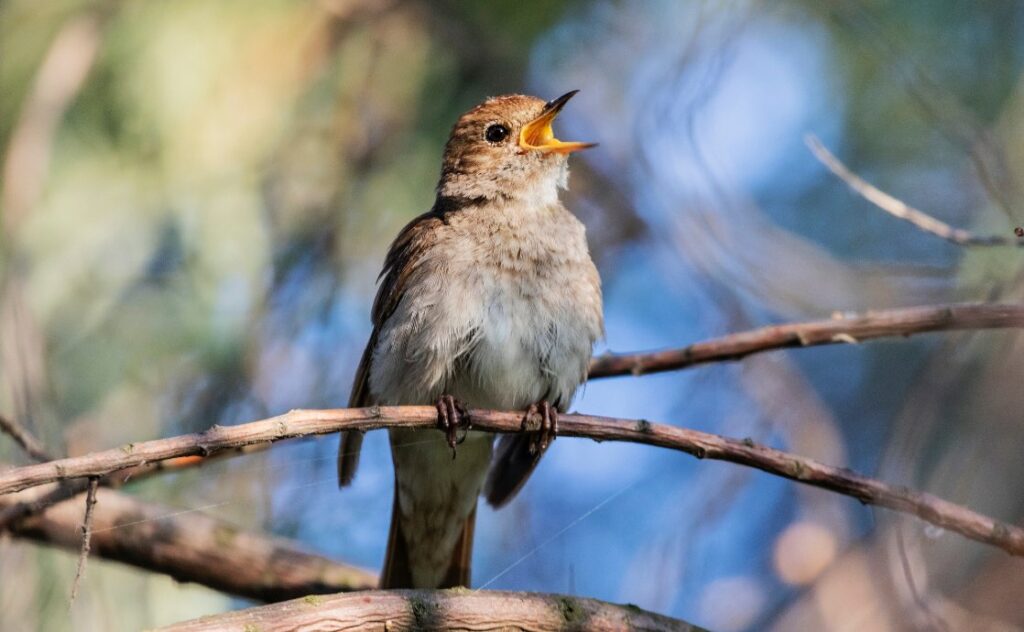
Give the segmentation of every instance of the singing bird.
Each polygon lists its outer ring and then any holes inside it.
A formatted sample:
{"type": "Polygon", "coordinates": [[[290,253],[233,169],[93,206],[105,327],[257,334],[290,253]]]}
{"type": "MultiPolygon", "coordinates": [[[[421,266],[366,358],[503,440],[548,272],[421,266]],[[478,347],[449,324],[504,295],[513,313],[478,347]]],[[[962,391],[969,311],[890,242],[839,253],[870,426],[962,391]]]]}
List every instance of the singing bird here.
{"type": "MultiPolygon", "coordinates": [[[[491,98],[466,113],[455,123],[446,146],[434,206],[402,228],[387,254],[372,312],[373,330],[357,371],[349,405],[436,405],[442,436],[421,430],[397,429],[389,431],[396,482],[390,532],[380,585],[385,588],[429,588],[468,586],[477,498],[482,493],[495,508],[507,503],[520,489],[557,432],[557,412],[564,412],[586,375],[594,341],[604,334],[600,278],[589,254],[583,225],[561,203],[557,192],[568,185],[567,155],[593,144],[557,140],[551,124],[576,90],[549,102],[532,96],[510,95],[491,98]],[[504,435],[492,453],[493,437],[487,433],[468,431],[470,408],[525,410],[523,434],[504,435]]],[[[338,461],[339,482],[343,487],[353,481],[363,434],[350,431],[343,436],[338,461]]]]}

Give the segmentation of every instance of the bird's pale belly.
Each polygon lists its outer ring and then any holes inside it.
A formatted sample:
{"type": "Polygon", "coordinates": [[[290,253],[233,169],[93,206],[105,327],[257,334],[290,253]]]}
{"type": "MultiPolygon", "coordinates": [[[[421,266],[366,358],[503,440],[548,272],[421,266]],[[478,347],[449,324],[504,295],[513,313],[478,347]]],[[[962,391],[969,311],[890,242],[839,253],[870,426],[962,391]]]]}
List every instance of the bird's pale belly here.
{"type": "Polygon", "coordinates": [[[493,292],[482,315],[479,336],[448,385],[450,393],[471,407],[501,409],[523,409],[543,399],[567,405],[581,380],[589,357],[591,344],[586,325],[566,306],[560,305],[562,289],[552,287],[545,297],[532,299],[520,295],[511,288],[493,292]]]}

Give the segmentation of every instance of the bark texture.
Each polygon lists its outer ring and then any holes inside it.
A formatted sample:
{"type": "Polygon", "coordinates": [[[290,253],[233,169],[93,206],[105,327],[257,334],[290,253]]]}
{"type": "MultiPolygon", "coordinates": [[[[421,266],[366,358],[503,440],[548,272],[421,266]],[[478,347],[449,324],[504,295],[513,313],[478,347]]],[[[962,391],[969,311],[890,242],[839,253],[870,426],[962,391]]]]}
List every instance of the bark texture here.
{"type": "Polygon", "coordinates": [[[685,622],[646,611],[632,605],[618,605],[591,599],[546,594],[453,589],[440,591],[377,591],[307,598],[201,618],[163,628],[163,632],[234,631],[244,632],[325,631],[343,630],[347,632],[364,631],[442,630],[503,631],[523,630],[532,632],[555,631],[604,632],[632,630],[659,632],[696,632],[702,629],[685,622]]]}

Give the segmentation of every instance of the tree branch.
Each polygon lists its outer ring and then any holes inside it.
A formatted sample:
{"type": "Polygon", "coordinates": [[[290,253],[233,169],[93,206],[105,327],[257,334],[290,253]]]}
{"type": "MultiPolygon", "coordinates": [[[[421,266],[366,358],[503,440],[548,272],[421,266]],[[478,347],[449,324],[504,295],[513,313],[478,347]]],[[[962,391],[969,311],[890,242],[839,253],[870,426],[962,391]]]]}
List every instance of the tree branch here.
{"type": "MultiPolygon", "coordinates": [[[[843,315],[827,320],[771,326],[696,343],[683,348],[644,353],[606,354],[593,359],[588,379],[645,374],[684,369],[699,364],[737,360],[752,354],[787,348],[850,343],[888,337],[905,337],[915,334],[935,331],[1024,327],[1024,305],[963,303],[949,305],[872,311],[861,315],[843,315]]],[[[70,481],[45,497],[0,508],[0,532],[13,522],[38,513],[51,505],[84,492],[85,481],[70,481]]],[[[101,480],[100,485],[116,488],[130,480],[137,480],[157,473],[193,467],[208,461],[197,457],[186,457],[173,461],[160,461],[140,466],[101,480]]],[[[240,453],[262,449],[266,446],[252,445],[236,452],[240,453]]],[[[221,451],[216,457],[226,456],[221,451]]]]}
{"type": "MultiPolygon", "coordinates": [[[[575,414],[561,415],[559,435],[607,441],[623,441],[669,448],[703,458],[725,461],[759,469],[771,474],[852,497],[862,502],[914,515],[931,524],[997,547],[1015,555],[1024,556],[1024,529],[998,521],[932,495],[872,479],[843,468],[836,467],[754,443],[648,421],[606,418],[575,414]]],[[[436,428],[436,408],[425,406],[408,406],[323,410],[294,410],[278,417],[229,427],[215,426],[202,433],[160,439],[47,463],[21,467],[0,473],[0,495],[70,478],[102,476],[121,469],[176,457],[209,454],[246,445],[349,430],[365,431],[386,428],[436,428]]],[[[520,433],[522,412],[469,411],[474,429],[500,433],[520,433]]]]}
{"type": "MultiPolygon", "coordinates": [[[[271,444],[257,444],[220,452],[207,458],[192,456],[182,457],[149,463],[115,472],[99,479],[99,486],[116,489],[132,481],[140,481],[157,474],[175,472],[204,465],[214,460],[265,450],[271,444]]],[[[0,533],[16,522],[37,514],[56,504],[86,492],[88,481],[81,478],[65,481],[46,494],[27,500],[0,507],[0,533]]]]}
{"type": "MultiPolygon", "coordinates": [[[[252,435],[241,430],[254,425],[210,429],[207,433],[124,447],[116,451],[87,455],[85,470],[77,458],[0,473],[0,493],[10,492],[4,485],[13,484],[18,489],[64,478],[62,485],[29,501],[0,503],[0,531],[7,527],[17,534],[34,534],[41,540],[36,524],[49,519],[48,515],[34,522],[25,520],[52,505],[82,493],[89,481],[77,477],[102,476],[99,484],[113,487],[160,472],[196,466],[214,457],[263,449],[275,440],[354,427],[363,429],[399,425],[433,426],[434,413],[407,415],[408,409],[370,409],[366,411],[297,411],[262,423],[275,425],[269,433],[266,427],[252,435]],[[36,476],[48,467],[50,475],[12,483],[19,475],[35,467],[36,476]],[[287,425],[298,416],[314,422],[310,428],[292,428],[287,425]],[[395,412],[394,423],[384,423],[383,417],[395,412]]],[[[702,363],[738,359],[754,353],[789,347],[858,342],[864,340],[942,330],[1024,327],[1024,305],[959,304],[955,305],[888,310],[824,320],[767,327],[697,343],[684,348],[643,354],[606,355],[593,360],[590,378],[675,370],[702,363]]],[[[736,441],[667,427],[671,431],[688,433],[689,437],[653,437],[641,439],[621,435],[620,429],[610,429],[614,436],[584,428],[578,435],[649,443],[760,468],[768,472],[858,498],[865,502],[917,515],[929,522],[1020,555],[1024,553],[1020,530],[925,494],[920,494],[794,456],[740,441],[745,448],[756,450],[755,458],[735,452],[736,441]],[[706,438],[721,444],[708,452],[706,438]]],[[[166,572],[180,579],[196,581],[249,598],[278,600],[313,592],[335,591],[345,587],[328,582],[315,589],[315,579],[286,586],[258,587],[246,579],[237,580],[235,587],[217,572],[224,567],[197,569],[172,555],[157,559],[146,555],[146,540],[161,533],[145,535],[140,528],[133,551],[122,551],[120,559],[148,569],[166,572]]],[[[511,413],[512,426],[499,419],[494,431],[516,431],[519,427],[519,413],[511,413]]],[[[607,420],[613,423],[651,428],[651,435],[661,435],[663,427],[625,420],[607,420]]],[[[192,532],[191,523],[212,518],[191,516],[173,529],[178,533],[192,532]]],[[[170,512],[157,510],[133,512],[151,521],[170,512]]],[[[2,428],[17,439],[19,428],[8,423],[2,428]]],[[[252,559],[249,569],[268,564],[268,559],[252,559]]],[[[476,411],[474,420],[479,429],[481,416],[503,415],[476,411]]],[[[313,556],[315,569],[332,562],[313,556]]],[[[184,560],[189,559],[188,540],[176,544],[185,547],[184,560]]],[[[362,587],[374,584],[364,573],[362,587]]],[[[213,559],[208,551],[198,557],[213,559]]],[[[46,456],[39,445],[37,457],[46,456]]],[[[579,417],[601,423],[598,418],[579,417]]]]}
{"type": "Polygon", "coordinates": [[[843,316],[831,319],[771,326],[696,343],[683,348],[646,353],[606,354],[594,359],[590,366],[589,379],[628,375],[637,375],[683,369],[694,365],[715,362],[737,360],[752,354],[787,348],[850,343],[889,337],[904,337],[925,332],[1006,328],[1024,328],[1024,304],[999,304],[961,303],[948,305],[872,311],[861,315],[843,316]]]}
{"type": "Polygon", "coordinates": [[[912,224],[921,230],[937,236],[952,243],[962,246],[1015,246],[1024,247],[1024,239],[998,235],[979,236],[963,229],[953,227],[879,189],[866,181],[852,171],[824,146],[815,135],[806,135],[805,141],[811,151],[818,160],[835,175],[842,180],[856,193],[880,209],[896,217],[912,224]]]}
{"type": "Polygon", "coordinates": [[[592,632],[631,630],[686,632],[700,632],[701,628],[629,605],[618,605],[592,599],[536,593],[454,590],[420,590],[373,591],[356,594],[308,598],[205,617],[163,628],[163,632],[192,632],[210,630],[245,630],[274,631],[343,629],[347,631],[414,630],[549,630],[592,632]]]}
{"type": "Polygon", "coordinates": [[[53,459],[39,440],[23,426],[14,420],[3,415],[0,415],[0,432],[7,434],[33,459],[37,461],[48,461],[53,459]]]}
{"type": "MultiPolygon", "coordinates": [[[[110,489],[99,489],[92,519],[91,551],[93,555],[135,566],[148,571],[165,573],[181,582],[194,582],[228,593],[260,601],[280,601],[310,594],[372,589],[378,584],[373,573],[308,552],[289,540],[241,530],[230,524],[198,512],[182,515],[173,508],[141,501],[110,489]]],[[[41,514],[16,523],[10,530],[17,536],[74,550],[81,546],[81,506],[76,498],[54,505],[41,514]]]]}

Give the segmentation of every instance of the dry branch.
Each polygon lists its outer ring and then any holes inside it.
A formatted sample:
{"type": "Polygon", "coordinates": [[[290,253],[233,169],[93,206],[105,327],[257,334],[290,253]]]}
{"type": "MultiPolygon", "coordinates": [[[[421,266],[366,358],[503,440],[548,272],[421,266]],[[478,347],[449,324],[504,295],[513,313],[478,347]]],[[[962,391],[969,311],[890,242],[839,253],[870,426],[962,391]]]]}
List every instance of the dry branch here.
{"type": "Polygon", "coordinates": [[[826,148],[816,136],[808,135],[805,140],[809,148],[816,158],[855,192],[880,209],[915,226],[919,229],[961,246],[1017,246],[1024,247],[1024,239],[1015,239],[1009,236],[995,235],[980,236],[963,229],[953,227],[879,189],[866,181],[851,170],[826,148]]]}
{"type": "MultiPolygon", "coordinates": [[[[1015,555],[1024,556],[1024,529],[1003,523],[932,495],[879,481],[850,471],[754,443],[643,420],[629,420],[573,414],[560,416],[560,435],[607,441],[624,441],[679,450],[700,458],[720,460],[756,468],[781,477],[856,498],[862,502],[914,515],[931,524],[997,547],[1015,555]]],[[[118,470],[182,456],[204,455],[248,445],[349,430],[365,431],[386,428],[436,428],[436,408],[425,406],[406,406],[324,410],[295,410],[274,418],[228,427],[215,426],[202,433],[165,438],[42,464],[25,466],[0,473],[0,495],[70,478],[105,475],[118,470]]],[[[522,412],[470,411],[474,429],[500,433],[520,432],[522,412]]]]}
{"type": "MultiPolygon", "coordinates": [[[[64,479],[60,487],[27,501],[0,503],[0,528],[43,539],[38,526],[51,519],[49,513],[34,521],[25,519],[86,490],[87,480],[73,477],[102,476],[100,484],[113,487],[159,472],[194,466],[211,458],[264,448],[274,440],[357,427],[364,429],[399,425],[432,426],[435,418],[431,408],[341,411],[297,411],[271,420],[229,428],[214,428],[203,434],[126,446],[118,450],[0,473],[0,493],[49,481],[64,479]],[[31,475],[25,480],[18,480],[25,470],[31,475]]],[[[945,306],[887,310],[826,320],[767,327],[693,344],[686,348],[640,354],[605,355],[593,361],[590,378],[675,370],[702,363],[740,359],[750,354],[783,348],[854,342],[933,331],[1013,327],[1024,327],[1024,305],[961,304],[945,306]]],[[[920,494],[781,452],[711,435],[626,420],[606,420],[619,428],[577,428],[578,436],[644,442],[756,467],[775,474],[859,498],[864,502],[915,514],[932,523],[1020,555],[1024,552],[1020,530],[925,494],[920,494]],[[623,433],[623,426],[650,429],[640,438],[623,433]]],[[[216,559],[205,552],[197,557],[184,539],[176,545],[185,547],[184,556],[163,555],[159,560],[147,555],[147,540],[166,532],[133,525],[122,529],[136,529],[127,549],[111,556],[112,546],[100,549],[100,554],[252,598],[278,600],[313,592],[333,592],[344,588],[333,582],[318,584],[319,569],[334,563],[302,552],[297,558],[303,579],[276,581],[269,587],[253,583],[252,578],[224,578],[221,565],[192,567],[189,560],[216,559]]],[[[494,423],[490,430],[507,432],[519,429],[519,414],[475,412],[478,429],[490,418],[494,423]]],[[[174,526],[177,534],[192,530],[192,524],[213,520],[197,514],[174,526]]],[[[260,568],[271,562],[256,555],[246,567],[260,568]]],[[[155,518],[169,512],[157,510],[133,512],[155,518]]],[[[596,417],[572,417],[579,420],[606,423],[596,417]]],[[[363,586],[372,585],[372,576],[362,574],[363,586]]],[[[563,425],[563,434],[573,435],[572,428],[563,425]]],[[[122,502],[136,502],[121,495],[122,502]]]]}
{"type": "Polygon", "coordinates": [[[995,304],[961,303],[951,305],[882,310],[824,320],[771,326],[700,342],[681,348],[648,353],[608,354],[595,358],[590,367],[589,379],[626,375],[636,375],[681,369],[699,364],[735,360],[757,353],[786,348],[852,343],[887,337],[905,337],[920,333],[951,330],[969,330],[1024,327],[1024,304],[995,304]]]}
{"type": "Polygon", "coordinates": [[[81,580],[84,576],[86,565],[91,549],[92,526],[95,508],[97,501],[98,477],[90,477],[88,481],[86,495],[84,516],[81,528],[81,542],[76,570],[70,595],[69,606],[76,600],[81,580]]]}
{"type": "Polygon", "coordinates": [[[10,418],[0,415],[0,432],[8,435],[32,458],[37,461],[45,461],[52,460],[53,458],[38,439],[22,425],[10,418]]]}
{"type": "MultiPolygon", "coordinates": [[[[241,530],[230,524],[198,512],[184,515],[167,506],[144,502],[110,489],[99,489],[92,520],[91,555],[132,565],[149,571],[165,573],[179,581],[199,583],[214,589],[255,600],[280,601],[311,594],[376,588],[377,580],[373,573],[305,551],[292,541],[241,530]]],[[[81,506],[77,498],[56,504],[37,516],[19,522],[10,529],[17,536],[74,550],[80,547],[81,506]]]]}
{"type": "Polygon", "coordinates": [[[628,630],[699,632],[700,628],[681,621],[646,611],[632,605],[617,605],[592,599],[546,594],[455,589],[439,591],[375,591],[356,594],[308,598],[205,617],[163,628],[163,632],[192,632],[214,630],[258,630],[262,632],[301,630],[344,630],[349,631],[416,630],[550,630],[598,632],[628,630]]]}
{"type": "MultiPolygon", "coordinates": [[[[115,472],[100,478],[99,485],[103,487],[118,488],[133,481],[137,482],[157,474],[177,472],[207,464],[216,459],[251,453],[266,449],[270,444],[258,444],[221,452],[208,458],[190,456],[154,462],[115,472]]],[[[0,507],[0,533],[16,522],[40,513],[51,506],[86,492],[88,483],[85,479],[72,479],[64,482],[46,494],[30,499],[0,507]]]]}
{"type": "MultiPolygon", "coordinates": [[[[845,344],[887,337],[905,337],[916,334],[936,331],[1024,327],[1024,305],[963,303],[943,306],[919,307],[876,311],[855,315],[845,315],[827,320],[771,326],[699,342],[683,348],[644,353],[606,354],[595,359],[591,364],[589,379],[644,374],[683,369],[699,364],[737,360],[752,354],[781,349],[834,344],[845,344]]],[[[35,514],[56,503],[84,492],[85,481],[70,481],[47,496],[30,501],[0,508],[0,532],[16,520],[35,514]]],[[[117,487],[129,480],[137,480],[156,473],[193,467],[208,460],[197,460],[192,456],[172,461],[160,461],[143,465],[100,480],[102,486],[117,487]]],[[[246,452],[266,446],[248,446],[246,452]]]]}

